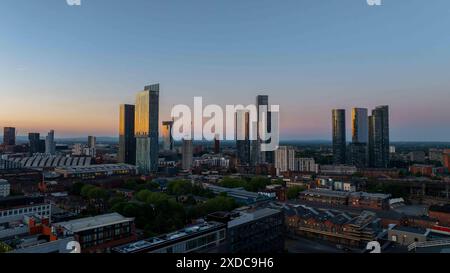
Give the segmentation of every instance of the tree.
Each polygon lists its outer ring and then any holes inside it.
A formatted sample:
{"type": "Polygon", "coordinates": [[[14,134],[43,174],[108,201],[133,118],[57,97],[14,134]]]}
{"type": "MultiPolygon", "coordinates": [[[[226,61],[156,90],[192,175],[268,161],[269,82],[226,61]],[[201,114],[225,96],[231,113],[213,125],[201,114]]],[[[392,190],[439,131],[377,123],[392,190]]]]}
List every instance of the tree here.
{"type": "Polygon", "coordinates": [[[222,179],[223,180],[219,183],[220,185],[220,186],[228,188],[234,188],[245,187],[246,183],[244,180],[238,178],[226,177],[222,179]]]}
{"type": "Polygon", "coordinates": [[[193,186],[191,182],[190,181],[182,180],[175,180],[170,182],[169,182],[167,186],[168,193],[174,195],[178,196],[181,195],[191,194],[193,190],[193,186]]]}
{"type": "Polygon", "coordinates": [[[289,187],[287,190],[287,198],[290,200],[298,198],[300,192],[304,191],[305,189],[304,187],[298,186],[292,186],[294,187],[289,187]]]}
{"type": "Polygon", "coordinates": [[[89,197],[89,193],[93,188],[94,190],[95,186],[88,184],[85,185],[81,188],[80,195],[84,198],[88,199],[89,197]]]}
{"type": "Polygon", "coordinates": [[[75,182],[72,186],[70,192],[73,195],[80,196],[81,194],[81,192],[82,188],[86,185],[83,183],[79,182],[75,182]]]}
{"type": "Polygon", "coordinates": [[[264,177],[260,176],[255,176],[257,177],[252,177],[250,181],[249,182],[245,184],[244,188],[248,191],[257,192],[266,188],[266,186],[271,184],[271,182],[269,178],[264,177]]]}

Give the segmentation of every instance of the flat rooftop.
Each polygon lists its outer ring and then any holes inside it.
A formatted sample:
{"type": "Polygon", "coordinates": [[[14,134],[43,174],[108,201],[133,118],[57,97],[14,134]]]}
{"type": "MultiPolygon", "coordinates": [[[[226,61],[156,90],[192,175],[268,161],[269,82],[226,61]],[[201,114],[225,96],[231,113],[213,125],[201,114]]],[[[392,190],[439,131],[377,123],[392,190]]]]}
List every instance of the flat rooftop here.
{"type": "Polygon", "coordinates": [[[178,231],[155,237],[120,246],[114,248],[114,251],[121,253],[130,253],[142,251],[164,244],[170,245],[172,242],[189,237],[215,229],[221,226],[226,227],[222,223],[210,221],[212,222],[206,222],[199,224],[187,227],[178,231]]]}
{"type": "Polygon", "coordinates": [[[120,163],[116,164],[102,164],[98,165],[82,166],[61,167],[55,168],[56,173],[57,172],[74,173],[82,173],[103,172],[108,172],[120,170],[136,170],[136,167],[132,165],[120,163]]]}
{"type": "Polygon", "coordinates": [[[56,226],[60,226],[68,231],[74,232],[79,232],[96,228],[101,227],[122,223],[129,222],[135,220],[132,218],[127,218],[117,213],[112,213],[110,214],[106,214],[93,217],[89,217],[80,219],[73,220],[65,222],[55,223],[56,226]]]}
{"type": "Polygon", "coordinates": [[[228,226],[229,228],[260,219],[266,217],[276,214],[280,213],[280,210],[278,210],[270,208],[261,208],[263,209],[258,209],[254,211],[250,211],[240,212],[240,215],[237,217],[228,222],[228,226]]]}
{"type": "Polygon", "coordinates": [[[405,226],[397,226],[397,225],[391,229],[396,230],[411,233],[418,234],[426,236],[430,233],[429,232],[427,229],[413,227],[405,226]]]}

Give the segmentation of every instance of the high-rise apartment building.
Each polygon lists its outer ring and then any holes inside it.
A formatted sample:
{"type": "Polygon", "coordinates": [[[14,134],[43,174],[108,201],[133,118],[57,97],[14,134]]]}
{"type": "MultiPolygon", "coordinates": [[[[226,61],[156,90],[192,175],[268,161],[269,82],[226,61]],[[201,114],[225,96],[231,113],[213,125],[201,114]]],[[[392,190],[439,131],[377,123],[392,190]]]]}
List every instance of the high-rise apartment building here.
{"type": "Polygon", "coordinates": [[[446,169],[450,172],[450,149],[446,149],[445,151],[444,149],[443,158],[443,164],[446,169]]]}
{"type": "Polygon", "coordinates": [[[358,167],[366,167],[368,163],[368,153],[369,131],[369,125],[368,110],[365,108],[352,108],[352,142],[350,146],[351,160],[352,164],[358,167]]]}
{"type": "Polygon", "coordinates": [[[390,156],[390,148],[389,125],[389,110],[388,106],[378,106],[372,111],[372,115],[369,117],[369,166],[377,168],[387,168],[389,164],[390,156]]]}
{"type": "Polygon", "coordinates": [[[159,93],[160,87],[158,83],[144,87],[144,91],[138,93],[136,97],[135,120],[136,153],[136,164],[139,171],[143,174],[149,174],[158,170],[159,136],[159,93]]]}
{"type": "Polygon", "coordinates": [[[221,151],[220,144],[220,140],[219,135],[216,134],[214,140],[214,152],[215,154],[219,154],[221,151]]]}
{"type": "Polygon", "coordinates": [[[193,141],[191,140],[183,139],[182,144],[182,169],[185,170],[190,170],[192,169],[193,161],[193,141]]]}
{"type": "Polygon", "coordinates": [[[168,151],[173,151],[174,147],[174,141],[172,135],[173,121],[163,121],[162,125],[162,130],[163,146],[163,150],[168,151]]]}
{"type": "MultiPolygon", "coordinates": [[[[267,131],[267,132],[271,132],[271,113],[269,107],[269,97],[266,95],[258,95],[256,101],[258,102],[256,103],[258,114],[257,130],[258,140],[258,149],[259,155],[258,162],[261,163],[274,163],[274,151],[261,151],[261,143],[266,143],[262,140],[263,136],[260,133],[260,131],[261,127],[265,124],[267,131]],[[259,111],[260,106],[265,106],[267,107],[267,111],[265,114],[266,116],[260,114],[259,111]]],[[[265,142],[270,142],[270,140],[269,140],[265,142]]]]}
{"type": "Polygon", "coordinates": [[[29,143],[29,150],[30,156],[31,156],[36,153],[44,153],[45,151],[45,140],[41,140],[40,137],[40,133],[29,133],[28,137],[29,143]]]}
{"type": "Polygon", "coordinates": [[[250,112],[246,110],[238,110],[235,115],[236,135],[236,140],[237,158],[240,165],[250,165],[251,159],[250,150],[251,152],[250,133],[250,112]]]}
{"type": "Polygon", "coordinates": [[[333,163],[336,164],[346,164],[346,128],[345,109],[333,109],[332,112],[332,135],[333,163]]]}
{"type": "Polygon", "coordinates": [[[120,106],[119,129],[119,143],[118,162],[125,163],[135,165],[136,161],[136,150],[135,127],[135,105],[122,104],[120,106]]]}
{"type": "Polygon", "coordinates": [[[55,155],[56,153],[56,145],[54,139],[54,130],[51,130],[48,134],[45,141],[45,153],[51,155],[55,155]]]}
{"type": "Polygon", "coordinates": [[[12,146],[16,144],[16,129],[13,127],[5,127],[4,129],[3,140],[3,144],[5,145],[12,146]]]}
{"type": "Polygon", "coordinates": [[[364,108],[353,108],[352,111],[352,142],[355,143],[368,143],[368,135],[369,131],[368,122],[368,109],[364,108]]]}
{"type": "Polygon", "coordinates": [[[88,147],[91,148],[95,148],[96,146],[96,137],[94,136],[88,136],[88,147]]]}
{"type": "Polygon", "coordinates": [[[295,158],[294,161],[294,167],[293,171],[300,172],[314,173],[318,173],[319,171],[319,165],[315,163],[315,162],[314,158],[295,158]]]}
{"type": "Polygon", "coordinates": [[[277,171],[278,174],[282,172],[293,171],[295,170],[295,151],[296,150],[291,147],[287,146],[280,146],[275,152],[275,167],[277,171]]]}

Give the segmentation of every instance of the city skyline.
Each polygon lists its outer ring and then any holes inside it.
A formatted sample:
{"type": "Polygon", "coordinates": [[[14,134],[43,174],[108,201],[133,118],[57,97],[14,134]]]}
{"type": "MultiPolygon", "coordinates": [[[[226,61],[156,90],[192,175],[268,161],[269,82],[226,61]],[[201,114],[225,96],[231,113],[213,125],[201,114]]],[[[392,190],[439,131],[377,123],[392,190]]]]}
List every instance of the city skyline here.
{"type": "MultiPolygon", "coordinates": [[[[0,93],[4,103],[0,111],[0,127],[16,127],[18,135],[25,136],[31,132],[45,133],[54,128],[57,137],[104,136],[118,136],[119,103],[133,104],[134,92],[149,82],[160,82],[164,91],[161,95],[160,120],[170,120],[169,113],[172,106],[178,104],[192,104],[193,96],[203,96],[208,103],[250,104],[257,94],[267,94],[273,103],[281,105],[281,140],[330,140],[329,111],[336,108],[349,109],[356,107],[372,109],[378,105],[390,105],[391,141],[447,141],[450,130],[447,119],[450,115],[448,91],[450,87],[446,74],[450,59],[447,49],[450,38],[443,35],[450,20],[447,15],[450,3],[438,0],[433,6],[417,0],[409,1],[408,5],[392,0],[379,7],[370,7],[363,1],[355,1],[342,6],[338,3],[320,3],[316,1],[286,1],[282,5],[267,1],[235,3],[232,9],[226,1],[196,1],[190,4],[182,2],[137,1],[124,6],[120,0],[110,1],[89,1],[74,9],[61,1],[43,5],[26,1],[12,1],[0,11],[0,29],[5,38],[0,48],[0,76],[0,93]],[[154,20],[143,20],[150,9],[154,20]],[[32,37],[33,45],[27,42],[32,37]]],[[[346,123],[351,125],[351,116],[347,114],[346,123]]],[[[347,127],[347,136],[351,135],[351,128],[347,127]]]]}

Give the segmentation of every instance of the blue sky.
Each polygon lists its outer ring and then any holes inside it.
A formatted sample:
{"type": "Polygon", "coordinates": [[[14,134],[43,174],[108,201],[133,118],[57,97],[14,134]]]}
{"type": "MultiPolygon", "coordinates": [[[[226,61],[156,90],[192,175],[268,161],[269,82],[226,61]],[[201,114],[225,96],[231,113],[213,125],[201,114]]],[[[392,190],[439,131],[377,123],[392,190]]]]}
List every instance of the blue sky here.
{"type": "Polygon", "coordinates": [[[64,0],[3,0],[0,15],[0,126],[17,126],[20,132],[56,130],[57,136],[116,135],[118,124],[118,104],[133,103],[135,94],[147,84],[157,82],[161,83],[161,118],[167,118],[173,104],[192,104],[194,96],[203,96],[206,103],[227,104],[253,103],[257,94],[268,94],[272,103],[281,105],[282,139],[331,139],[331,108],[346,108],[349,125],[351,106],[372,108],[384,103],[391,106],[391,136],[393,140],[450,140],[450,81],[448,76],[450,65],[450,2],[446,0],[383,0],[382,7],[369,7],[364,0],[211,0],[82,0],[81,7],[69,7],[64,0]]]}

